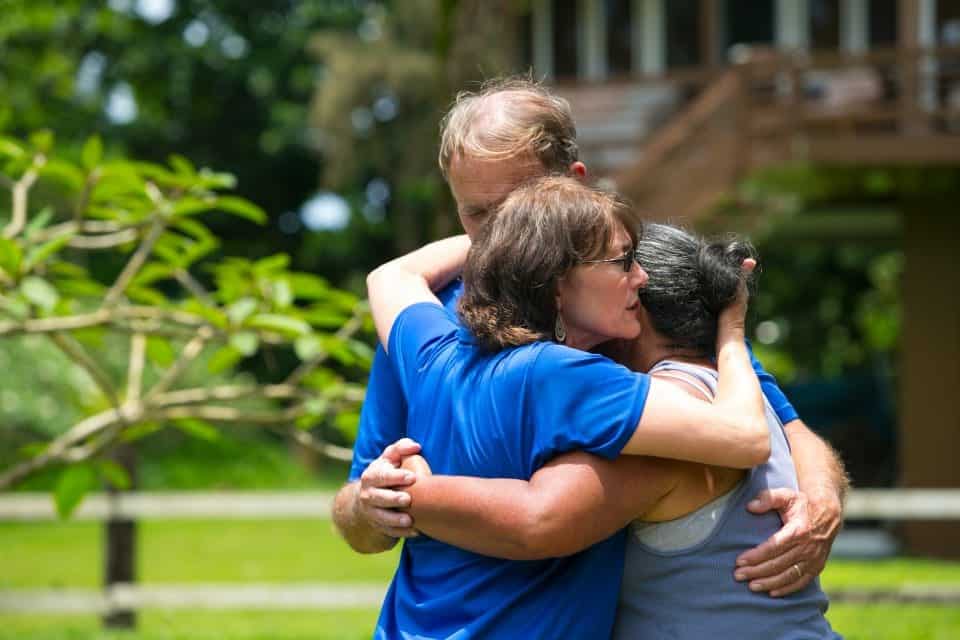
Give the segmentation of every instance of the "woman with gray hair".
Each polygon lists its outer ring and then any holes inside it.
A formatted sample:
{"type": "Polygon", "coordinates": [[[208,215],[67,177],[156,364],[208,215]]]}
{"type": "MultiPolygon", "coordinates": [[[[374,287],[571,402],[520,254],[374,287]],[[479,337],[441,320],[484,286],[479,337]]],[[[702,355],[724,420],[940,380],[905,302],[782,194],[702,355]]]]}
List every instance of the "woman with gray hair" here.
{"type": "MultiPolygon", "coordinates": [[[[414,456],[404,464],[420,474],[408,491],[412,497],[411,511],[419,530],[432,537],[485,554],[523,560],[574,553],[628,526],[623,576],[613,637],[625,639],[778,638],[837,638],[824,616],[828,602],[817,581],[784,598],[772,598],[732,579],[731,570],[739,553],[765,539],[782,526],[777,514],[752,515],[745,504],[762,489],[797,486],[796,473],[781,423],[767,403],[765,416],[771,439],[771,456],[765,463],[746,470],[657,458],[625,459],[594,464],[595,474],[577,473],[583,453],[564,454],[536,472],[529,481],[432,476],[425,460],[414,456]]],[[[650,278],[640,293],[640,339],[617,340],[604,346],[605,353],[635,369],[676,386],[692,397],[711,403],[717,395],[717,372],[714,357],[719,313],[735,299],[741,282],[740,264],[756,255],[750,244],[736,239],[709,243],[670,225],[647,224],[636,245],[636,258],[650,278]]]]}

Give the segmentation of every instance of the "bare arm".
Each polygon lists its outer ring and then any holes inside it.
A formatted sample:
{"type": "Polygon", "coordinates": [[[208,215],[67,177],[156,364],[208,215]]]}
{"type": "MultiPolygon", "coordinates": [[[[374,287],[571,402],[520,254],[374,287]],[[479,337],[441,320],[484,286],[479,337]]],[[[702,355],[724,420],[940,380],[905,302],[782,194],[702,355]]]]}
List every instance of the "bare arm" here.
{"type": "Polygon", "coordinates": [[[390,331],[397,316],[407,307],[418,302],[431,302],[440,304],[433,291],[440,289],[454,279],[462,269],[470,243],[468,237],[464,235],[435,242],[380,266],[367,276],[367,286],[371,309],[378,336],[385,349],[389,350],[388,342],[390,331]]]}
{"type": "Polygon", "coordinates": [[[409,512],[414,518],[418,530],[447,543],[481,554],[516,560],[530,560],[569,555],[605,539],[651,508],[668,493],[674,480],[671,461],[626,455],[612,462],[580,451],[558,457],[538,470],[529,481],[510,479],[488,479],[457,476],[418,476],[416,483],[408,489],[412,499],[409,512]]]}

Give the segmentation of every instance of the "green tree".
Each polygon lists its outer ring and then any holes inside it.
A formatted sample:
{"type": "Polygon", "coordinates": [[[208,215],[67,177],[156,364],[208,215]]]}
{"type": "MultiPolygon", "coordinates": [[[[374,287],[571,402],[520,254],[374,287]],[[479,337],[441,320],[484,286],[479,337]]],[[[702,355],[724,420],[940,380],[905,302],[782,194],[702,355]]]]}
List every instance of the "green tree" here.
{"type": "Polygon", "coordinates": [[[10,193],[0,204],[0,338],[26,337],[36,348],[38,341],[54,346],[71,365],[63,374],[84,381],[73,386],[72,398],[78,400],[72,423],[46,432],[46,438],[21,449],[21,458],[0,471],[0,488],[10,487],[42,468],[64,466],[56,492],[57,506],[67,514],[101,478],[121,488],[129,479],[105,457],[114,447],[171,426],[202,437],[216,432],[211,423],[263,424],[290,429],[296,439],[314,444],[329,454],[347,458],[350,451],[326,442],[314,442],[308,429],[324,423],[349,429],[362,395],[361,380],[372,356],[370,347],[355,337],[368,325],[364,304],[315,275],[289,270],[289,258],[282,253],[259,259],[232,257],[210,260],[220,241],[202,220],[214,211],[260,225],[267,219],[261,208],[231,193],[233,176],[196,167],[182,156],[171,156],[168,165],[104,158],[99,138],[90,138],[76,158],[55,153],[51,135],[43,131],[26,141],[0,137],[0,182],[10,193]],[[264,351],[293,354],[300,363],[278,380],[237,382],[217,377],[200,384],[198,378],[234,370],[243,360],[264,351]],[[204,287],[195,275],[205,269],[213,286],[204,287]]]}

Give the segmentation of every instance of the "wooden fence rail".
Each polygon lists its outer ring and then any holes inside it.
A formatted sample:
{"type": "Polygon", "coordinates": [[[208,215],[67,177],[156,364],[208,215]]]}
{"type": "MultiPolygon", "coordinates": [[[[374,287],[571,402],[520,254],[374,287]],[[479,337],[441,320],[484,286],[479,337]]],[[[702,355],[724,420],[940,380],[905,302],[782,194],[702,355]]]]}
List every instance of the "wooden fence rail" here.
{"type": "MultiPolygon", "coordinates": [[[[149,492],[112,494],[95,494],[88,496],[73,515],[73,519],[102,521],[112,518],[141,519],[238,519],[243,520],[329,518],[333,492],[310,491],[190,492],[149,492]]],[[[845,516],[848,521],[865,520],[960,520],[960,489],[857,489],[850,492],[845,509],[845,516]]],[[[0,521],[40,521],[58,519],[50,494],[44,493],[9,493],[0,496],[0,521]]]]}

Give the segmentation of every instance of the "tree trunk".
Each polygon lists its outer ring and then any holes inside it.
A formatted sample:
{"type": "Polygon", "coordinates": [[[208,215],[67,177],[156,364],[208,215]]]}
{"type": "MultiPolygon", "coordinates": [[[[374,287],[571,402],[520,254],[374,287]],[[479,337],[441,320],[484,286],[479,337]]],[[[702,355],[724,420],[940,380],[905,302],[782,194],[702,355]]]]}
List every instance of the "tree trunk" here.
{"type": "MultiPolygon", "coordinates": [[[[104,524],[104,588],[108,593],[113,586],[119,583],[134,583],[136,579],[136,542],[137,524],[135,520],[111,516],[104,524]]],[[[125,629],[136,628],[137,616],[136,609],[114,608],[111,604],[102,619],[104,628],[125,629]]],[[[131,444],[121,444],[114,450],[113,461],[125,469],[130,479],[130,489],[136,488],[136,452],[131,444]]],[[[109,485],[107,492],[114,495],[122,490],[109,485]]]]}

